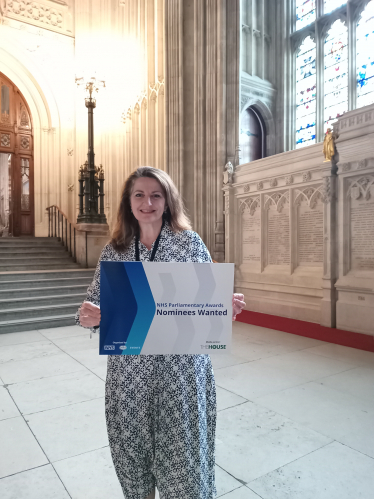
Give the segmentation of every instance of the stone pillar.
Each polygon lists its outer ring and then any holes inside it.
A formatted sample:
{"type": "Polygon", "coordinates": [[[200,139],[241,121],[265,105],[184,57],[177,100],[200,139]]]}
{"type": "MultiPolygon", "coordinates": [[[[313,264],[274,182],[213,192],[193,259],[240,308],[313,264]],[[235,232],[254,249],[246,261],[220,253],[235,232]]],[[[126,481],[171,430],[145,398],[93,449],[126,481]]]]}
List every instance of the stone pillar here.
{"type": "MultiPolygon", "coordinates": [[[[229,161],[235,165],[236,154],[239,143],[239,124],[240,102],[240,36],[241,32],[240,11],[240,0],[233,1],[229,0],[221,8],[220,16],[226,20],[226,29],[222,28],[221,33],[225,34],[225,46],[224,51],[225,59],[225,67],[221,69],[224,71],[222,78],[225,114],[222,118],[223,122],[220,127],[226,131],[224,141],[226,157],[225,162],[229,161]]],[[[227,239],[229,233],[234,234],[234,230],[233,223],[229,221],[228,216],[225,215],[225,223],[232,223],[227,229],[225,225],[225,261],[234,261],[234,256],[232,244],[232,238],[227,239]],[[231,246],[227,249],[226,244],[231,246]]],[[[219,258],[221,248],[219,243],[221,223],[217,216],[216,229],[216,246],[217,258],[219,258]]],[[[226,214],[228,210],[226,203],[233,198],[232,192],[227,199],[225,194],[224,214],[226,214]]],[[[218,199],[218,207],[222,201],[218,199]]],[[[223,162],[220,166],[222,173],[223,162]]]]}
{"type": "Polygon", "coordinates": [[[227,90],[226,97],[227,153],[227,160],[235,165],[236,150],[239,144],[239,122],[240,100],[240,58],[239,54],[240,48],[240,5],[238,0],[227,2],[227,46],[226,50],[227,58],[227,69],[226,86],[227,90]]]}
{"type": "Polygon", "coordinates": [[[277,90],[275,113],[276,117],[275,144],[275,153],[280,153],[294,149],[294,137],[292,113],[288,111],[294,107],[293,87],[294,81],[294,72],[293,57],[289,33],[293,30],[295,17],[293,12],[294,4],[287,0],[278,0],[273,3],[274,13],[272,16],[275,27],[274,58],[275,78],[274,85],[277,90]]]}
{"type": "Polygon", "coordinates": [[[110,238],[109,227],[105,224],[79,224],[76,228],[76,254],[77,262],[83,267],[93,268],[96,267],[99,257],[104,246],[109,242],[110,238]]]}
{"type": "Polygon", "coordinates": [[[235,262],[235,239],[236,235],[235,230],[235,209],[234,202],[235,204],[234,189],[231,184],[228,184],[223,187],[224,201],[224,207],[225,235],[225,263],[231,263],[235,262]]]}
{"type": "Polygon", "coordinates": [[[226,125],[226,65],[226,24],[227,20],[226,11],[226,0],[219,0],[217,10],[217,31],[218,35],[217,56],[217,79],[216,92],[217,112],[216,116],[217,124],[217,128],[216,132],[217,138],[216,146],[217,150],[217,155],[215,167],[216,175],[216,195],[217,200],[216,207],[215,230],[214,253],[214,259],[220,262],[225,261],[225,237],[224,214],[224,197],[222,191],[222,176],[223,166],[226,162],[226,134],[227,130],[226,125]]]}
{"type": "Polygon", "coordinates": [[[337,294],[335,286],[337,278],[338,253],[337,246],[337,229],[336,208],[337,198],[336,194],[337,178],[336,173],[337,169],[335,164],[332,160],[331,162],[324,162],[321,169],[322,170],[323,188],[324,208],[323,241],[324,248],[323,271],[322,285],[323,293],[321,304],[321,325],[332,328],[336,327],[336,308],[337,294]]]}
{"type": "Polygon", "coordinates": [[[166,151],[166,162],[168,166],[168,172],[172,178],[182,195],[183,195],[183,0],[165,0],[165,23],[166,77],[167,99],[166,106],[166,135],[168,139],[166,151]]]}

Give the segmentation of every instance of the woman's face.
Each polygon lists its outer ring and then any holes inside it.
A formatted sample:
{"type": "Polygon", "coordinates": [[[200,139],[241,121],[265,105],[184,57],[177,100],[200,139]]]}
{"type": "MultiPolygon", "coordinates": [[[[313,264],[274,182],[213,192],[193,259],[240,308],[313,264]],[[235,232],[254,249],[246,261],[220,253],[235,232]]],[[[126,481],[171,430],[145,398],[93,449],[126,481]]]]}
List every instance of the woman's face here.
{"type": "Polygon", "coordinates": [[[131,207],[133,214],[140,224],[143,223],[154,223],[161,220],[165,207],[166,200],[160,183],[154,178],[143,177],[137,179],[134,184],[130,199],[131,207]]]}

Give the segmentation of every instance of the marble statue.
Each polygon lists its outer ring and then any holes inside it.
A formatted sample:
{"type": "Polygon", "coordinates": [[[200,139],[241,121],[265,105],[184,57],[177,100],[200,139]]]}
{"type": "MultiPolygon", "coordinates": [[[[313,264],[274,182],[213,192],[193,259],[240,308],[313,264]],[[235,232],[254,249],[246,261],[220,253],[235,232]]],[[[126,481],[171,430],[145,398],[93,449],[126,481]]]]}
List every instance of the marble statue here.
{"type": "Polygon", "coordinates": [[[225,185],[232,182],[232,177],[234,172],[234,168],[231,162],[229,161],[227,162],[225,166],[225,170],[223,174],[223,182],[225,185]]]}

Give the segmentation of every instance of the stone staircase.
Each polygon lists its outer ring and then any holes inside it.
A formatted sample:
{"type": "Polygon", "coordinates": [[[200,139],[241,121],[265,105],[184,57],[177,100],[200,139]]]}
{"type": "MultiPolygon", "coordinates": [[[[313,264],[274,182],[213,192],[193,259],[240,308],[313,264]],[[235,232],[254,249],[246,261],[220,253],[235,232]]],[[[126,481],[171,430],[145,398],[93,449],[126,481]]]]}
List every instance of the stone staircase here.
{"type": "Polygon", "coordinates": [[[74,325],[74,316],[79,306],[85,298],[87,287],[91,283],[94,273],[94,269],[83,269],[70,257],[65,247],[55,238],[0,238],[0,333],[8,333],[70,325],[74,325]]]}

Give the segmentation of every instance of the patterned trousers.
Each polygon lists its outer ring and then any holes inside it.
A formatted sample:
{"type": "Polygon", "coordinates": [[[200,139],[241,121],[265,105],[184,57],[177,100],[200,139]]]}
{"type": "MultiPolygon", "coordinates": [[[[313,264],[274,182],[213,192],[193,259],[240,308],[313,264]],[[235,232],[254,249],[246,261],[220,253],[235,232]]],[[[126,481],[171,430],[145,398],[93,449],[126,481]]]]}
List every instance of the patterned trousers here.
{"type": "Polygon", "coordinates": [[[109,356],[106,384],[106,420],[111,453],[116,472],[126,499],[144,499],[157,486],[161,499],[212,499],[215,495],[214,455],[216,416],[216,398],[214,376],[210,358],[206,355],[170,355],[124,356],[109,356]]]}

